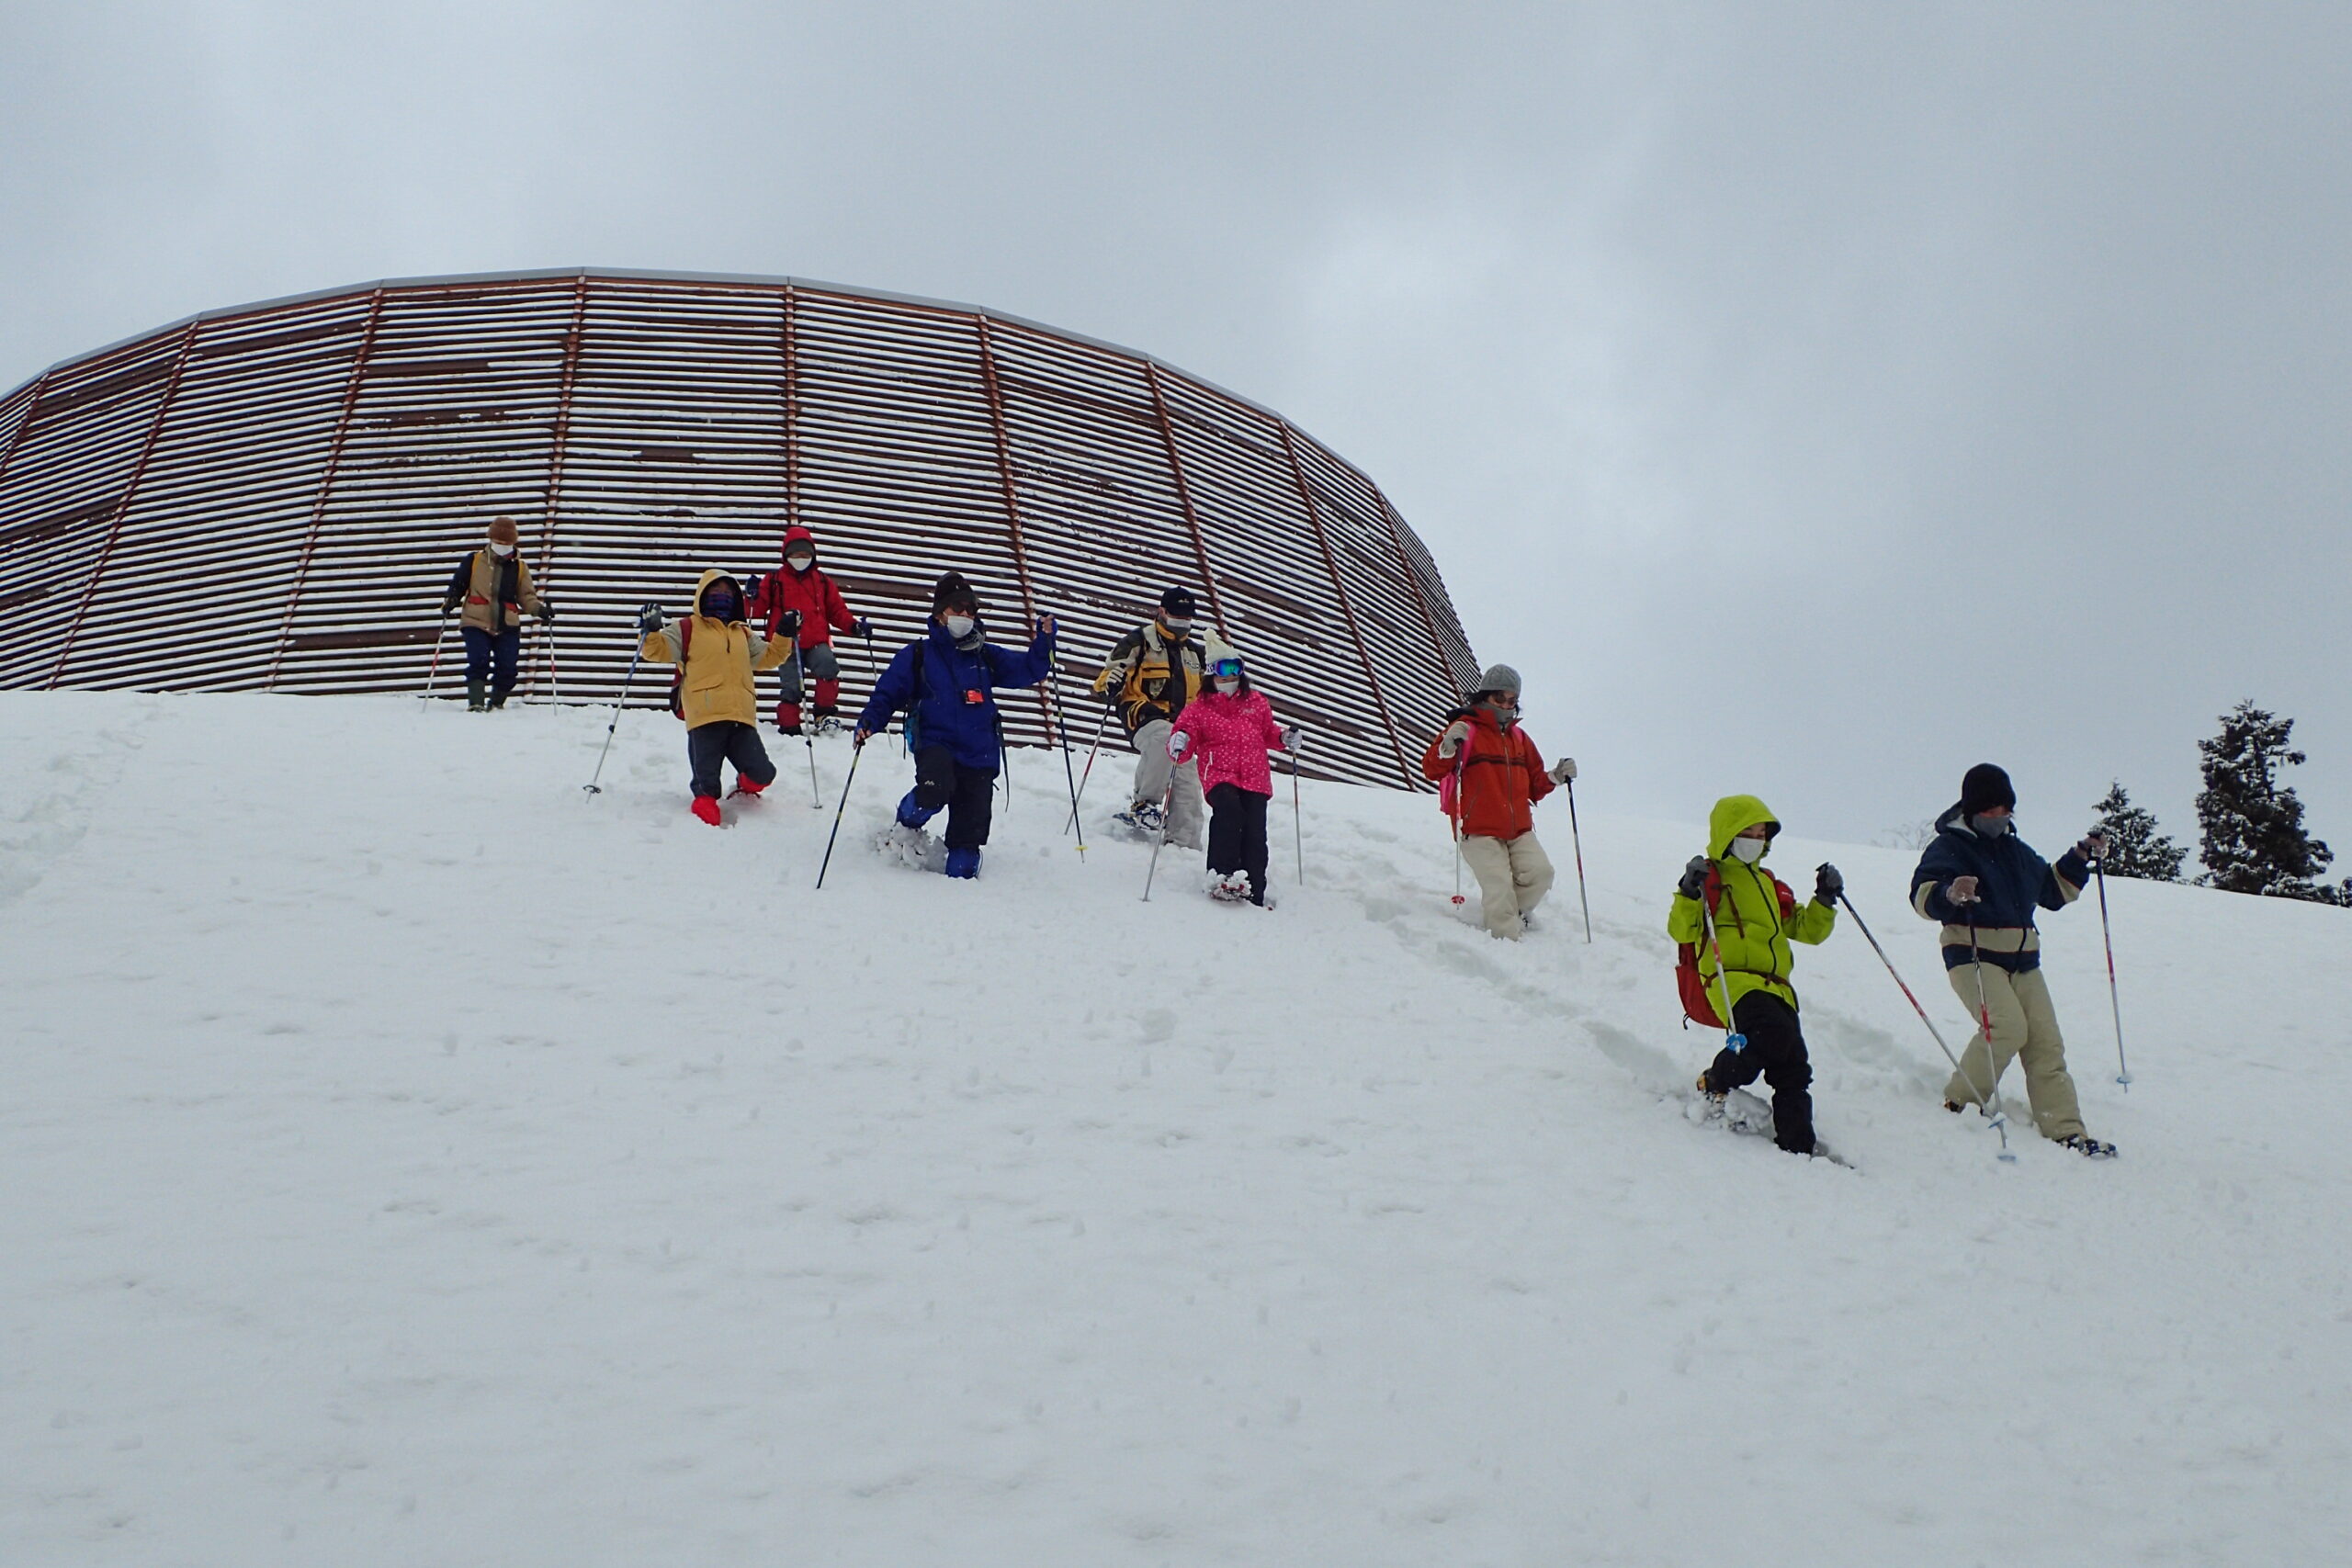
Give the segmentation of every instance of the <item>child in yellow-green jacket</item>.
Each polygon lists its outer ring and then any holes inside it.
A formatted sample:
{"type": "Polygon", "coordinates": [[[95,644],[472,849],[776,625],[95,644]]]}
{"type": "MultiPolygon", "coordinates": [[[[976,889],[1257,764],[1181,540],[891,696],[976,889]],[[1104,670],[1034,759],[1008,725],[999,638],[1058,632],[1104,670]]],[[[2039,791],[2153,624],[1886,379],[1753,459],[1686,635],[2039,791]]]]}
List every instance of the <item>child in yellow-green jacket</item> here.
{"type": "Polygon", "coordinates": [[[1832,932],[1843,879],[1832,864],[1818,867],[1814,898],[1804,905],[1760,863],[1781,827],[1764,803],[1750,795],[1720,799],[1711,815],[1709,853],[1691,858],[1678,886],[1667,925],[1670,938],[1697,948],[1699,974],[1716,1011],[1728,1006],[1728,1043],[1697,1081],[1701,1092],[1716,1100],[1761,1077],[1771,1087],[1776,1144],[1792,1153],[1813,1154],[1815,1148],[1809,1089],[1811,1072],[1792,985],[1792,940],[1818,945],[1832,932]]]}

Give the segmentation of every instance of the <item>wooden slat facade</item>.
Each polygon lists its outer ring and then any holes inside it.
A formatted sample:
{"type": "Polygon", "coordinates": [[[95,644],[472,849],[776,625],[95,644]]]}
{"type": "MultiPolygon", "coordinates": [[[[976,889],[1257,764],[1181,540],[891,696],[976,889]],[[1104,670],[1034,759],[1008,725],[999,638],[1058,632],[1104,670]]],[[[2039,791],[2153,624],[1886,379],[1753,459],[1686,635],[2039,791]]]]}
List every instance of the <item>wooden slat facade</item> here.
{"type": "MultiPolygon", "coordinates": [[[[628,669],[633,607],[650,599],[682,609],[699,570],[774,570],[787,519],[815,530],[825,567],[876,625],[881,655],[919,632],[936,575],[952,566],[974,581],[1001,641],[1040,610],[1060,616],[1064,689],[1092,716],[1080,690],[1111,641],[1142,619],[1168,583],[1193,586],[1207,619],[1247,655],[1279,712],[1313,729],[1308,772],[1363,784],[1420,788],[1412,759],[1478,669],[1430,554],[1369,478],[1276,414],[1145,356],[991,312],[788,279],[571,271],[381,283],[205,315],[57,367],[0,399],[0,686],[359,693],[416,690],[424,679],[441,585],[494,514],[511,514],[560,620],[553,635],[526,630],[524,700],[612,701],[628,669]]],[[[1045,702],[1007,702],[1008,739],[1039,744],[1050,734],[1045,702]]],[[[861,703],[871,681],[864,649],[842,641],[845,706],[861,703]]]]}

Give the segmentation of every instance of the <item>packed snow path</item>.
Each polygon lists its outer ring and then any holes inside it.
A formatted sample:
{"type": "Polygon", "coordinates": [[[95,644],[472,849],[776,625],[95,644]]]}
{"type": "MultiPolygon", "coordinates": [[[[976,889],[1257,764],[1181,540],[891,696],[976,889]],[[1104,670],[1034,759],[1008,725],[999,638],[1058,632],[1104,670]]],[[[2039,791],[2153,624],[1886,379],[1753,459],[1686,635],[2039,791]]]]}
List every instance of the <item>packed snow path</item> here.
{"type": "MultiPolygon", "coordinates": [[[[665,714],[629,716],[597,798],[584,795],[605,714],[537,709],[485,717],[408,700],[0,694],[0,1562],[10,1564],[1290,1564],[2324,1562],[2352,1540],[2352,1292],[2347,1292],[2350,914],[2171,887],[2112,887],[2136,1085],[2118,1089],[2094,907],[2048,919],[2048,963],[2090,1125],[2123,1156],[2094,1165],[2022,1134],[2007,1167],[1980,1120],[1938,1110],[1942,1062],[1856,931],[1799,954],[1821,1127],[1859,1172],[1686,1123],[1679,1098],[1713,1041],[1679,1028],[1662,914],[1698,828],[1586,815],[1596,945],[1581,941],[1565,810],[1538,814],[1563,882],[1529,942],[1498,945],[1453,915],[1448,841],[1428,796],[1308,785],[1307,882],[1272,913],[1210,904],[1181,854],[1140,903],[1146,850],[1092,827],[1084,863],[1064,836],[1060,759],[1025,751],[978,885],[899,870],[868,848],[910,772],[890,748],[868,751],[826,889],[811,889],[848,747],[820,743],[825,810],[810,809],[806,751],[771,739],[779,785],[717,832],[686,815],[682,731],[665,714]]],[[[1904,897],[1908,854],[1782,840],[1771,863],[1797,882],[1826,854],[1956,1045],[1966,1026],[1904,897]]],[[[1115,805],[1126,758],[1106,754],[1088,796],[1093,824],[1115,805]]],[[[1275,809],[1275,874],[1293,865],[1287,798],[1275,809]]],[[[2041,813],[2028,832],[2053,848],[2081,824],[2041,813]]]]}

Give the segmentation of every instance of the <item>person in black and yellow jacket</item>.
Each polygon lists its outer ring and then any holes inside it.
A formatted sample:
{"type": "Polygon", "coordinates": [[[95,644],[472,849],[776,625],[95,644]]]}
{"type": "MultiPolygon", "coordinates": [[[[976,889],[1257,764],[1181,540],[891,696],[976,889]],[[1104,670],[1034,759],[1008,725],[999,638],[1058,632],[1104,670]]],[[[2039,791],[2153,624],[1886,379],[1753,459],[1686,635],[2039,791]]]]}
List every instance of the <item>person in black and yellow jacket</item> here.
{"type": "Polygon", "coordinates": [[[1762,1077],[1771,1088],[1776,1144],[1786,1151],[1809,1155],[1816,1151],[1810,1093],[1811,1071],[1791,978],[1793,962],[1792,940],[1817,945],[1832,933],[1843,878],[1832,864],[1817,868],[1814,897],[1804,904],[1760,863],[1781,829],[1769,808],[1753,795],[1719,799],[1711,815],[1708,854],[1691,858],[1675,892],[1667,930],[1674,942],[1696,945],[1701,976],[1719,1010],[1728,1000],[1730,1040],[1697,1081],[1701,1093],[1717,1099],[1762,1077]]]}
{"type": "Polygon", "coordinates": [[[722,825],[718,795],[722,763],[732,763],[737,774],[736,794],[755,798],[777,775],[758,734],[755,674],[779,666],[795,657],[797,612],[786,611],[772,639],[748,626],[746,597],[734,577],[715,570],[702,572],[696,590],[694,614],[671,628],[658,605],[646,605],[639,615],[644,659],[682,666],[676,705],[687,727],[694,816],[712,826],[722,825]]]}
{"type": "Polygon", "coordinates": [[[1171,763],[1167,744],[1184,705],[1200,694],[1204,659],[1201,643],[1191,636],[1195,600],[1187,589],[1173,586],[1164,592],[1153,620],[1123,637],[1113,648],[1091,689],[1114,705],[1137,756],[1129,808],[1114,814],[1114,820],[1141,836],[1158,836],[1164,829],[1167,841],[1188,848],[1200,848],[1204,801],[1195,762],[1171,763]]]}

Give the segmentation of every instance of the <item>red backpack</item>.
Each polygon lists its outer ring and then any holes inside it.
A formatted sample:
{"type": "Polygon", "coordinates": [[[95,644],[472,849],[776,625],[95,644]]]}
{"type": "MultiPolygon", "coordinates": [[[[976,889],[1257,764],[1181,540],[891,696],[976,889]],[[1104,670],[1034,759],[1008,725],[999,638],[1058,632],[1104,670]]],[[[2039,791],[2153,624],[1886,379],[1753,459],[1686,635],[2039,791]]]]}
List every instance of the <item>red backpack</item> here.
{"type": "MultiPolygon", "coordinates": [[[[1722,992],[1710,987],[1701,974],[1697,942],[1682,942],[1678,945],[1676,977],[1686,1021],[1716,1030],[1729,1028],[1718,1011],[1717,999],[1722,992]]],[[[1718,865],[1711,862],[1702,893],[1707,913],[1712,917],[1722,906],[1723,887],[1718,865]]],[[[1784,922],[1797,908],[1792,891],[1776,877],[1772,879],[1784,922]]],[[[1739,921],[1736,903],[1732,908],[1734,921],[1739,921]]]]}

